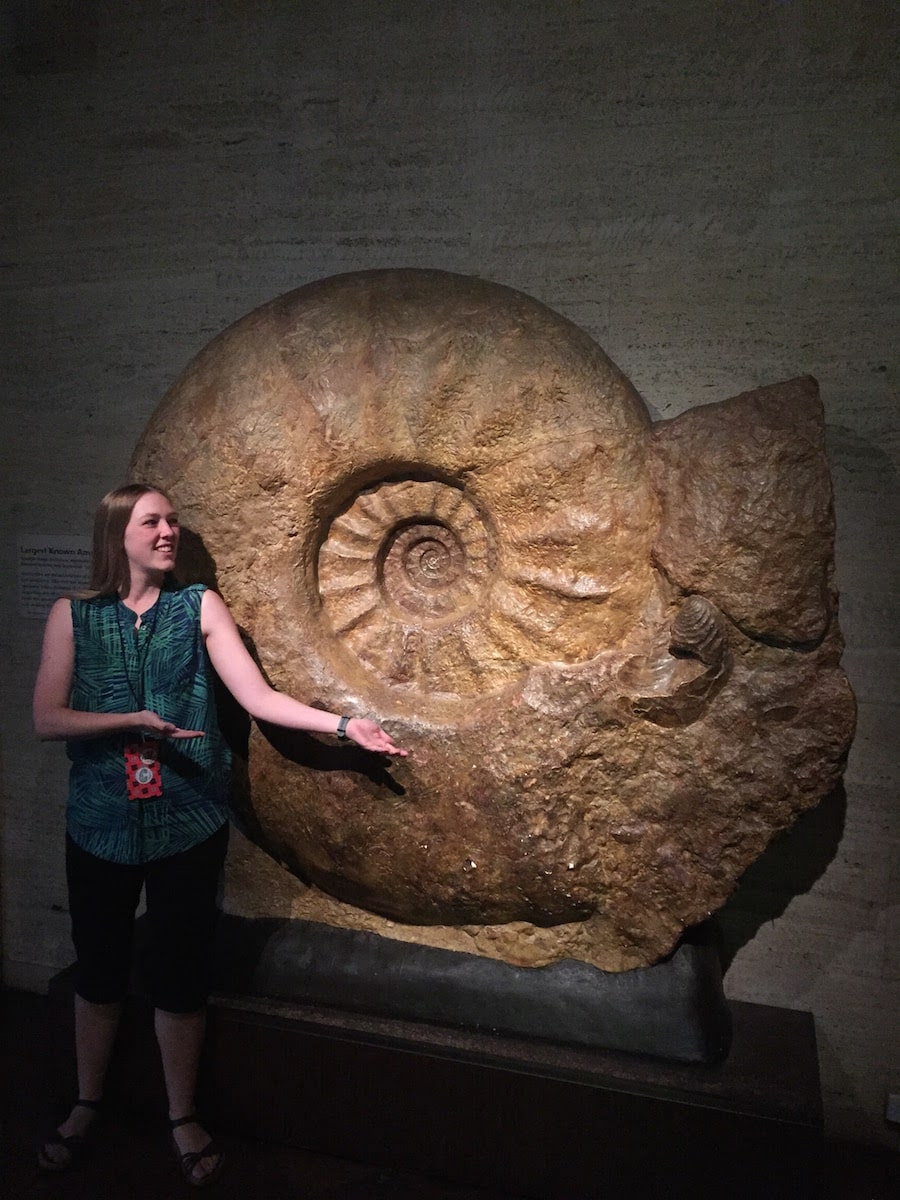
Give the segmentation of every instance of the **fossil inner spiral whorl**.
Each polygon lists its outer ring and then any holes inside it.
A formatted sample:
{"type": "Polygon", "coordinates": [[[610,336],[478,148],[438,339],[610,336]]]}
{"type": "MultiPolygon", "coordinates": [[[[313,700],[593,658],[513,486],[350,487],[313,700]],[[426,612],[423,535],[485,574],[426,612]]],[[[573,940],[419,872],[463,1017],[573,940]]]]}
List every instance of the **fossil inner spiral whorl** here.
{"type": "Polygon", "coordinates": [[[456,613],[459,606],[467,608],[472,596],[465,577],[466,552],[452,529],[437,523],[422,522],[409,525],[395,533],[386,554],[381,574],[384,594],[393,600],[400,610],[414,614],[426,623],[456,613]]]}
{"type": "Polygon", "coordinates": [[[477,506],[460,488],[437,481],[390,481],[361,492],[344,512],[333,521],[318,557],[319,594],[335,636],[368,668],[387,682],[411,682],[442,691],[485,683],[470,649],[481,621],[479,609],[496,567],[494,540],[477,506]],[[447,662],[458,668],[447,673],[447,662]]]}

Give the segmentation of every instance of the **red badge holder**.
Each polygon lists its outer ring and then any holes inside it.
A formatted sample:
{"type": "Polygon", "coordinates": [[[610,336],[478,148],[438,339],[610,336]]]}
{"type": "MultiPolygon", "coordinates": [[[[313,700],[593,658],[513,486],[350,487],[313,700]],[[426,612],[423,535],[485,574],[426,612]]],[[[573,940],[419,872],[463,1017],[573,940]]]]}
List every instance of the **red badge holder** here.
{"type": "Polygon", "coordinates": [[[129,801],[154,799],[162,796],[162,785],[160,765],[158,759],[158,743],[153,740],[147,740],[141,743],[127,743],[124,750],[127,792],[129,801]]]}

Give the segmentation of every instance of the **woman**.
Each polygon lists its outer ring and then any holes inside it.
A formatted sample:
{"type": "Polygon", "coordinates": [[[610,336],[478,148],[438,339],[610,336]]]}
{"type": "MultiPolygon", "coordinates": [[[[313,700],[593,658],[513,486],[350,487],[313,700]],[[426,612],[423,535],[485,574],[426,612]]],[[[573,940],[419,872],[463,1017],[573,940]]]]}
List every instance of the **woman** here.
{"type": "Polygon", "coordinates": [[[217,886],[226,851],[229,754],[218,725],[210,667],[251,716],[277,725],[347,738],[375,753],[406,755],[374,721],[340,716],[307,706],[270,688],[252,659],[222,598],[201,584],[179,589],[170,583],[179,543],[179,522],[168,497],[154,487],[135,483],[108,493],[97,510],[94,532],[92,590],[85,599],[58,599],[48,617],[34,695],[34,724],[39,738],[65,740],[72,764],[67,812],[66,865],[76,965],[75,1026],[79,1097],[71,1112],[38,1153],[42,1168],[64,1171],[78,1155],[99,1111],[106,1073],[129,977],[134,916],[142,885],[146,887],[147,941],[142,963],[145,988],[155,1007],[155,1029],[162,1059],[173,1142],[187,1183],[201,1187],[213,1181],[222,1167],[222,1155],[194,1114],[194,1093],[203,1036],[217,886]]]}

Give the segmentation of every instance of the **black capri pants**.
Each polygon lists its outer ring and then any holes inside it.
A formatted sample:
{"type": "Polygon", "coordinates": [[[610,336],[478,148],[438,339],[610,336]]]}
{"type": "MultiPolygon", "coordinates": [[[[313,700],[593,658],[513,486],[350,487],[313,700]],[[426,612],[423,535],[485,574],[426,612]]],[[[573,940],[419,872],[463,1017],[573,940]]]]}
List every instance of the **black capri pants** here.
{"type": "Polygon", "coordinates": [[[187,851],[139,865],[113,863],[93,856],[66,836],[66,865],[73,941],[77,957],[75,989],[78,995],[95,1004],[121,1001],[127,993],[131,973],[136,911],[142,887],[146,887],[146,914],[142,921],[138,975],[144,993],[153,1006],[172,1013],[190,1013],[201,1009],[206,1002],[211,979],[213,943],[218,914],[217,892],[228,843],[229,824],[187,851]]]}

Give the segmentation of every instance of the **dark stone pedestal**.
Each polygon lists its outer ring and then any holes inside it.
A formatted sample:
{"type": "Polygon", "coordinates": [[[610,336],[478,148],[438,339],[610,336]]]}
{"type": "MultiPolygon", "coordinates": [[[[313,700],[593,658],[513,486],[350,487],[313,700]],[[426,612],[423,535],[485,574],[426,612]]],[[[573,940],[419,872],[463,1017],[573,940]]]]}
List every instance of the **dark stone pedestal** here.
{"type": "Polygon", "coordinates": [[[544,1039],[563,1046],[619,1050],[688,1063],[721,1061],[728,1053],[732,1023],[722,989],[721,964],[711,925],[691,929],[670,957],[653,967],[620,973],[604,972],[582,962],[566,960],[541,968],[517,967],[488,958],[392,940],[377,935],[298,920],[250,919],[223,916],[218,930],[216,991],[230,995],[262,998],[392,1018],[430,1022],[471,1031],[544,1039]]]}
{"type": "MultiPolygon", "coordinates": [[[[598,1200],[623,1192],[647,1200],[812,1200],[819,1195],[822,1119],[814,1028],[811,1014],[733,1003],[733,1043],[727,1061],[711,1065],[676,1064],[619,1052],[561,1046],[543,1041],[305,1005],[217,996],[211,1005],[201,1107],[216,1128],[340,1157],[413,1170],[538,1200],[598,1200]]],[[[152,1034],[152,1014],[140,1000],[129,1001],[108,1094],[112,1101],[161,1113],[165,1102],[152,1034]]],[[[71,1046],[71,980],[65,972],[50,985],[58,1046],[71,1046]]],[[[71,1096],[71,1049],[68,1078],[60,1081],[65,1095],[71,1096]]]]}

